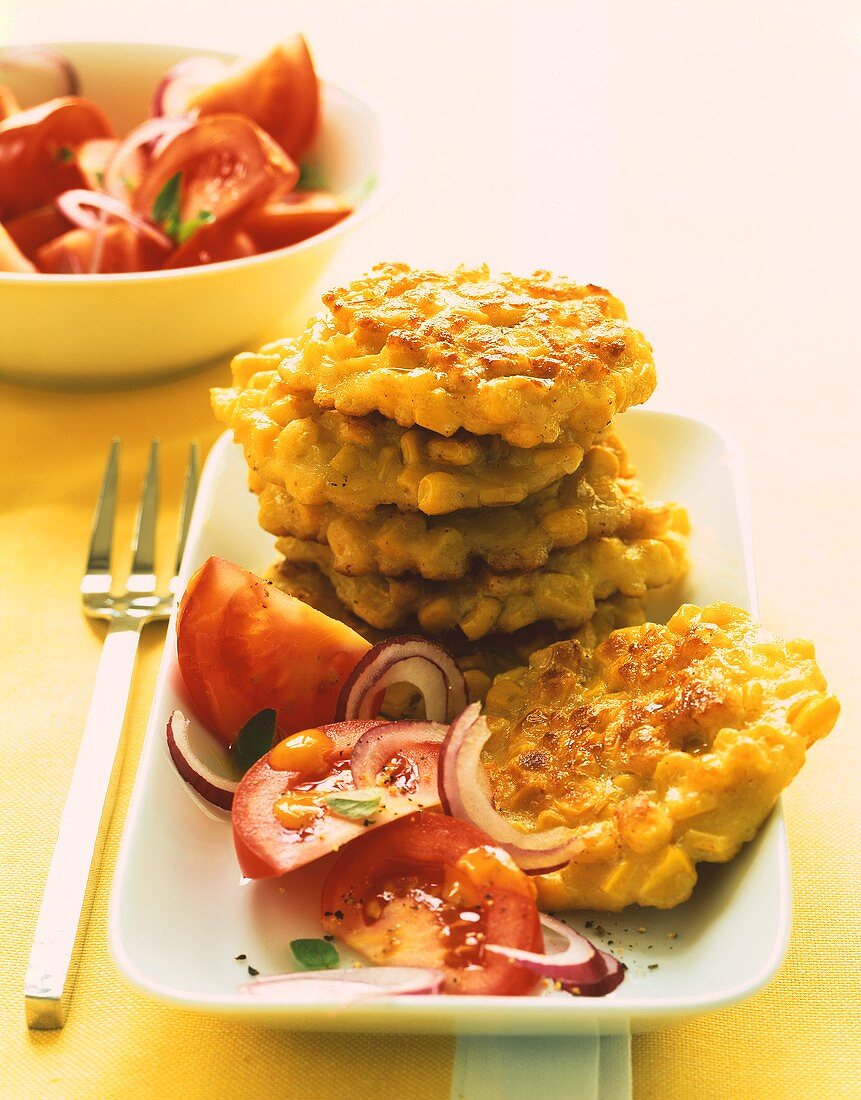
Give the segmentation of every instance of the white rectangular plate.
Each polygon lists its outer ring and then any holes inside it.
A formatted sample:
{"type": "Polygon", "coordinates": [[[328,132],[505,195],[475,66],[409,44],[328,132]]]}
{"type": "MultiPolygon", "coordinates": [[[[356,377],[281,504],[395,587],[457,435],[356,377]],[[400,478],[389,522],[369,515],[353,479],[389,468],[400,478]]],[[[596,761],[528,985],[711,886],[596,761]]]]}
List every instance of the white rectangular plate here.
{"type": "MultiPolygon", "coordinates": [[[[166,752],[164,733],[168,714],[179,703],[173,623],[172,619],[115,878],[110,915],[110,940],[117,964],[130,981],[154,997],[213,1014],[306,1029],[408,1032],[595,1034],[646,1030],[730,1004],[752,994],[774,974],[783,955],[788,935],[790,892],[783,817],[778,806],[758,836],[727,866],[704,865],[692,901],[668,912],[632,908],[619,915],[577,913],[571,922],[612,949],[629,966],[625,982],[607,998],[587,999],[556,992],[528,997],[420,997],[370,1001],[336,1009],[323,1003],[266,1003],[238,993],[250,963],[264,975],[292,970],[290,939],[319,936],[319,886],[331,858],[280,879],[241,885],[228,816],[207,812],[178,776],[166,752]]],[[[683,584],[653,601],[651,616],[663,620],[684,600],[704,604],[721,598],[756,612],[747,515],[738,463],[724,439],[706,424],[676,415],[637,411],[620,418],[619,428],[650,497],[684,502],[691,514],[693,570],[683,584]]],[[[239,448],[226,435],[215,445],[205,467],[182,571],[183,582],[209,555],[218,554],[261,573],[274,559],[271,538],[256,527],[256,500],[246,489],[246,469],[239,448]]]]}

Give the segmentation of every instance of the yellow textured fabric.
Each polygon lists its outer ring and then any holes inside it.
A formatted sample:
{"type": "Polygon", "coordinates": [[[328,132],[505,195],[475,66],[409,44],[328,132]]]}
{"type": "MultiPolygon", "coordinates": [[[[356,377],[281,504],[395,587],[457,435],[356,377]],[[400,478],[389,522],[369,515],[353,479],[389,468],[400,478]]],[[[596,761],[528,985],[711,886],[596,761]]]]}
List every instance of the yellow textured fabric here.
{"type": "Polygon", "coordinates": [[[119,547],[128,544],[150,437],[161,437],[165,564],[168,569],[188,439],[196,437],[206,449],[221,430],[209,411],[208,387],[224,379],[226,366],[217,371],[133,394],[69,395],[0,386],[0,692],[3,733],[0,904],[0,1098],[78,1099],[204,1097],[354,1100],[358,1081],[363,1095],[391,1095],[393,1068],[399,1068],[397,1095],[404,1100],[448,1097],[453,1044],[446,1038],[303,1035],[220,1022],[153,1002],[126,984],[109,957],[106,934],[109,888],[161,654],[165,628],[149,626],[143,636],[127,722],[127,753],[90,927],[69,1017],[64,1031],[27,1034],[23,1013],[23,979],[42,889],[100,655],[103,628],[83,620],[77,595],[96,493],[111,436],[124,439],[119,547]]]}
{"type": "MultiPolygon", "coordinates": [[[[453,1043],[445,1038],[300,1035],[223,1023],[152,1002],[126,985],[111,962],[106,946],[106,910],[110,882],[162,648],[163,628],[151,627],[144,636],[128,718],[128,745],[117,805],[69,1022],[64,1032],[27,1034],[20,994],[33,925],[98,661],[103,631],[84,622],[76,595],[97,487],[111,435],[121,434],[125,441],[120,542],[127,543],[149,439],[156,434],[163,440],[163,505],[169,522],[175,519],[186,443],[194,435],[207,447],[219,430],[210,417],[207,389],[227,377],[224,367],[190,379],[126,394],[70,395],[0,386],[0,693],[3,731],[0,941],[4,963],[0,969],[0,1096],[52,1098],[205,1097],[351,1098],[361,1095],[440,1100],[448,1097],[453,1043]]],[[[859,869],[861,834],[855,809],[861,749],[852,734],[858,723],[857,651],[848,625],[840,627],[834,604],[803,593],[787,600],[795,573],[787,564],[784,577],[768,576],[775,603],[763,607],[763,619],[780,632],[803,632],[816,638],[820,662],[845,709],[833,736],[812,751],[807,766],[786,797],[794,875],[794,928],[792,949],[778,980],[749,1003],[667,1032],[635,1039],[634,1076],[636,1100],[744,1097],[823,1098],[861,1096],[859,869]]],[[[847,537],[833,551],[834,576],[851,575],[852,540],[847,537]]],[[[768,546],[768,527],[756,523],[770,561],[780,561],[779,547],[768,546]]]]}

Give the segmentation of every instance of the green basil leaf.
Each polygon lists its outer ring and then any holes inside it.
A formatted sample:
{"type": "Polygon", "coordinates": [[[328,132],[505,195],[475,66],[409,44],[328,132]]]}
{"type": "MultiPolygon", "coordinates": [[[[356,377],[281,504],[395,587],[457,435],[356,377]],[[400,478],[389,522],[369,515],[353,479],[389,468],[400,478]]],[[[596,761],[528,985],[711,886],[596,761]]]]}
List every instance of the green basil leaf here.
{"type": "Polygon", "coordinates": [[[300,173],[299,178],[295,186],[295,190],[300,191],[304,191],[327,190],[324,179],[323,171],[320,165],[306,164],[300,165],[300,173]]]}
{"type": "Polygon", "coordinates": [[[276,711],[272,709],[265,709],[254,715],[242,728],[231,747],[230,753],[233,764],[244,774],[258,760],[271,749],[275,733],[276,711]]]}
{"type": "Polygon", "coordinates": [[[179,244],[183,244],[200,229],[203,225],[209,224],[215,220],[214,214],[210,211],[206,210],[201,210],[196,216],[180,224],[177,234],[177,240],[179,244]]]}
{"type": "Polygon", "coordinates": [[[340,960],[337,950],[331,943],[321,939],[307,938],[309,939],[298,939],[291,941],[290,948],[297,962],[305,969],[309,970],[332,969],[337,967],[340,960]]]}
{"type": "Polygon", "coordinates": [[[372,818],[380,808],[382,796],[380,792],[373,789],[365,790],[343,791],[327,795],[323,800],[326,806],[336,815],[352,820],[361,820],[372,818]]]}
{"type": "Polygon", "coordinates": [[[182,175],[180,171],[169,178],[155,199],[152,210],[153,220],[162,227],[169,236],[176,238],[180,228],[180,194],[182,175]]]}
{"type": "Polygon", "coordinates": [[[56,150],[56,160],[60,163],[70,163],[74,158],[74,152],[70,147],[63,145],[56,150]]]}

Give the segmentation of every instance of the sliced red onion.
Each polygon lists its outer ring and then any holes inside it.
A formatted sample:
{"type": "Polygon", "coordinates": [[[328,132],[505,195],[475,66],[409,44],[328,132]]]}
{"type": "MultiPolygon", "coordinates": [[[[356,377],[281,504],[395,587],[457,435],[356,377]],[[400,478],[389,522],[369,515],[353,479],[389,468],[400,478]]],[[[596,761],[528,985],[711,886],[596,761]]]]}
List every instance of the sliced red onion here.
{"type": "Polygon", "coordinates": [[[158,228],[134,212],[122,202],[112,195],[81,189],[70,189],[55,197],[55,204],[62,214],[78,227],[91,230],[98,230],[103,222],[100,212],[126,223],[152,239],[168,251],[172,251],[174,246],[170,239],[158,228]]]}
{"type": "Polygon", "coordinates": [[[600,996],[610,992],[624,979],[624,969],[617,959],[605,952],[599,950],[586,938],[560,921],[541,913],[541,921],[544,928],[562,938],[566,946],[560,952],[541,954],[495,944],[486,944],[484,950],[490,953],[502,956],[515,962],[520,966],[559,983],[568,991],[588,995],[600,996]]]}
{"type": "Polygon", "coordinates": [[[468,701],[465,679],[452,654],[438,643],[416,635],[401,635],[379,643],[362,657],[343,686],[337,703],[336,716],[344,719],[373,717],[386,689],[391,684],[407,683],[417,688],[424,698],[426,720],[441,723],[461,711],[468,701]]]}
{"type": "Polygon", "coordinates": [[[402,721],[376,725],[362,735],[353,748],[351,758],[351,770],[354,784],[358,788],[377,786],[380,771],[397,755],[403,755],[416,767],[418,776],[415,788],[407,792],[420,804],[427,806],[439,804],[438,777],[439,746],[445,741],[447,730],[443,724],[419,721],[402,721]]]}
{"type": "Polygon", "coordinates": [[[199,794],[210,803],[224,810],[231,810],[234,793],[239,785],[237,781],[231,781],[217,774],[202,761],[192,749],[188,735],[190,723],[180,710],[174,710],[168,720],[166,734],[169,753],[180,775],[199,794]]]}
{"type": "Polygon", "coordinates": [[[571,830],[561,827],[530,834],[516,827],[494,808],[489,783],[480,759],[482,750],[490,735],[490,730],[480,712],[480,704],[476,703],[467,708],[451,725],[441,751],[439,769],[439,788],[443,807],[449,815],[472,823],[492,837],[495,842],[506,849],[521,869],[531,874],[541,874],[560,869],[584,849],[586,843],[571,830]]]}
{"type": "Polygon", "coordinates": [[[199,57],[190,57],[179,62],[166,72],[157,86],[153,97],[152,110],[153,116],[175,116],[187,114],[189,101],[198,91],[223,79],[228,65],[223,61],[215,58],[199,57]]]}
{"type": "Polygon", "coordinates": [[[562,986],[567,992],[584,996],[605,996],[618,987],[624,979],[626,968],[621,962],[609,953],[599,950],[598,953],[605,965],[606,973],[594,983],[562,982],[562,986]]]}
{"type": "Polygon", "coordinates": [[[376,720],[350,720],[324,725],[320,727],[334,743],[341,761],[351,757],[354,747],[362,736],[371,729],[376,728],[381,724],[376,720]]]}
{"type": "Polygon", "coordinates": [[[149,118],[130,131],[120,144],[105,168],[104,189],[120,201],[127,201],[135,189],[149,161],[156,158],[168,142],[191,125],[191,120],[186,118],[149,118]]]}
{"type": "Polygon", "coordinates": [[[268,1000],[304,1001],[327,1004],[348,1003],[369,998],[411,995],[429,995],[442,993],[445,977],[443,971],[427,968],[390,966],[358,969],[297,972],[265,977],[239,986],[238,992],[268,1000]]]}
{"type": "Polygon", "coordinates": [[[54,51],[35,47],[16,47],[4,49],[0,55],[0,69],[41,71],[55,79],[56,88],[41,101],[60,96],[78,96],[80,89],[80,81],[76,70],[68,59],[54,51]]]}

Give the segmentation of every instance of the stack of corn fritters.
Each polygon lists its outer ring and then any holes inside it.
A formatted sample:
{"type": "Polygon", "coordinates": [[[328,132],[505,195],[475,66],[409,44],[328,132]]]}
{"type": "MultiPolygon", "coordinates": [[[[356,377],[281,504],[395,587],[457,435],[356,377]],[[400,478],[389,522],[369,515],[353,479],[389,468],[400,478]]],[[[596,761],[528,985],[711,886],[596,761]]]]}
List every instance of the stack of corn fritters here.
{"type": "Polygon", "coordinates": [[[264,528],[277,536],[283,560],[271,573],[279,586],[328,613],[345,618],[371,636],[408,630],[441,636],[461,656],[473,695],[482,696],[495,672],[523,661],[533,649],[581,629],[601,637],[615,627],[642,621],[641,601],[647,590],[676,580],[686,569],[686,519],[681,508],[646,501],[612,423],[614,415],[649,398],[656,382],[650,346],[626,320],[623,305],[606,290],[539,273],[526,278],[492,277],[484,267],[438,274],[389,263],[322,298],[327,311],[313,318],[300,336],[233,360],[234,387],[213,391],[214,409],[244,449],[264,528]]]}

